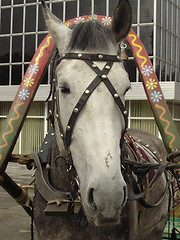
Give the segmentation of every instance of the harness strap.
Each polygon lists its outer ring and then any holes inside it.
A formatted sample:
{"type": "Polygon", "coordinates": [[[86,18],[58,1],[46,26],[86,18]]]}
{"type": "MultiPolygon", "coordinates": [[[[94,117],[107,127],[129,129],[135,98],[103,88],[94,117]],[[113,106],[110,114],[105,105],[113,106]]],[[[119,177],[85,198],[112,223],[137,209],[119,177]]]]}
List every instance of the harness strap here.
{"type": "MultiPolygon", "coordinates": [[[[83,107],[87,101],[88,99],[96,88],[101,82],[105,82],[104,83],[110,92],[117,104],[124,118],[125,124],[125,130],[122,135],[123,136],[127,128],[128,121],[127,116],[127,112],[125,107],[119,95],[108,78],[107,76],[112,67],[114,62],[121,62],[121,58],[120,57],[116,55],[95,54],[69,53],[65,53],[67,54],[63,54],[57,61],[57,65],[58,64],[64,59],[74,59],[83,60],[97,75],[95,78],[89,85],[83,93],[75,107],[71,115],[66,128],[64,132],[61,122],[60,116],[59,109],[59,104],[57,107],[58,101],[56,101],[56,106],[58,113],[58,120],[59,130],[64,143],[64,147],[68,150],[69,147],[71,142],[71,138],[75,123],[78,116],[83,107]],[[93,61],[108,61],[102,71],[98,67],[93,61]]],[[[58,100],[58,94],[56,94],[56,100],[58,100]]],[[[122,136],[121,140],[124,139],[122,136]]]]}
{"type": "Polygon", "coordinates": [[[63,54],[57,61],[57,65],[58,64],[64,59],[76,59],[83,60],[100,61],[107,61],[118,62],[122,62],[121,57],[117,55],[113,55],[99,54],[93,54],[77,53],[65,53],[67,54],[63,54]]]}
{"type": "Polygon", "coordinates": [[[38,154],[34,152],[33,155],[33,157],[37,167],[36,174],[36,184],[37,188],[43,197],[47,202],[53,200],[57,199],[64,200],[64,199],[66,200],[73,201],[74,199],[71,193],[69,192],[58,191],[58,190],[53,187],[50,183],[48,179],[45,179],[43,172],[43,171],[40,160],[38,154]]]}
{"type": "MultiPolygon", "coordinates": [[[[104,68],[102,71],[97,67],[93,67],[93,64],[92,66],[91,61],[85,60],[85,62],[92,68],[94,72],[102,78],[102,80],[110,92],[117,104],[124,118],[125,122],[125,128],[126,130],[128,121],[127,116],[127,112],[125,107],[119,95],[112,84],[109,79],[106,75],[101,75],[104,74],[104,68]]],[[[110,61],[106,64],[105,68],[107,68],[111,67],[111,63],[110,61]]]]}
{"type": "MultiPolygon", "coordinates": [[[[87,101],[98,85],[102,82],[103,78],[103,76],[107,75],[111,69],[113,64],[113,62],[107,62],[107,63],[101,72],[101,76],[99,73],[96,77],[90,84],[83,93],[75,107],[72,113],[67,126],[66,133],[64,141],[65,141],[65,146],[66,148],[69,147],[71,140],[72,132],[77,118],[80,112],[87,101]],[[108,66],[109,68],[106,67],[108,66]]],[[[93,62],[88,60],[89,65],[91,66],[94,71],[93,65],[95,66],[93,62]]],[[[87,62],[87,60],[84,61],[87,62]]]]}
{"type": "Polygon", "coordinates": [[[142,199],[140,198],[144,197],[145,193],[151,189],[153,185],[162,174],[162,172],[163,174],[166,168],[168,163],[162,163],[158,169],[152,180],[149,185],[148,185],[144,191],[136,195],[132,195],[130,194],[128,198],[129,200],[133,200],[142,199]]]}
{"type": "MultiPolygon", "coordinates": [[[[133,155],[135,159],[135,161],[129,160],[130,159],[124,160],[124,163],[129,165],[130,168],[138,178],[139,180],[139,174],[144,174],[141,176],[145,176],[149,171],[153,169],[157,169],[157,170],[149,184],[147,185],[145,190],[141,193],[138,184],[133,175],[131,175],[132,182],[134,191],[134,194],[130,194],[128,199],[131,200],[138,200],[140,204],[146,208],[158,207],[157,206],[163,201],[165,197],[170,183],[169,182],[166,170],[168,163],[169,162],[163,163],[161,162],[157,153],[153,151],[155,150],[150,149],[149,145],[146,145],[140,141],[137,142],[129,133],[126,133],[125,137],[127,146],[129,148],[133,155]],[[166,179],[166,184],[165,189],[161,197],[155,204],[151,204],[145,200],[144,196],[153,186],[157,180],[164,172],[166,179]],[[144,150],[149,153],[159,164],[154,165],[150,163],[149,162],[148,157],[145,152],[144,153],[144,150]],[[140,151],[141,147],[145,148],[144,149],[143,151],[140,151]],[[145,158],[145,161],[142,160],[145,158]]],[[[140,180],[139,184],[141,184],[140,180]]]]}

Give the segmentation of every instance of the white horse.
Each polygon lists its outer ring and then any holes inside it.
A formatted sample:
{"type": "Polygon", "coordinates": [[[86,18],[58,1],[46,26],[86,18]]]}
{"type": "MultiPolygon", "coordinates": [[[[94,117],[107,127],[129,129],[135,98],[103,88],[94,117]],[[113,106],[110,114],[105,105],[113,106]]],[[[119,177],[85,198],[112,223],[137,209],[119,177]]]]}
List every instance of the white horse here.
{"type": "MultiPolygon", "coordinates": [[[[125,101],[125,94],[130,88],[130,81],[122,63],[117,56],[118,48],[118,43],[125,39],[131,27],[131,8],[128,0],[120,0],[113,16],[112,24],[108,29],[95,20],[84,23],[80,23],[73,29],[68,28],[56,17],[51,13],[43,2],[44,13],[46,24],[57,45],[61,58],[57,65],[56,72],[56,81],[54,102],[56,102],[54,115],[55,121],[55,139],[52,154],[50,176],[52,186],[61,191],[72,191],[71,176],[66,170],[63,157],[58,157],[62,150],[71,155],[73,166],[77,173],[76,179],[78,179],[82,206],[79,227],[76,223],[77,219],[72,211],[55,216],[46,216],[44,212],[47,203],[37,190],[34,203],[34,217],[39,239],[84,240],[127,240],[160,240],[167,220],[169,194],[166,190],[166,179],[164,173],[159,177],[152,189],[147,191],[146,198],[151,206],[155,203],[156,207],[144,208],[138,200],[128,200],[128,196],[133,195],[134,191],[132,177],[134,173],[122,173],[122,163],[124,157],[135,160],[130,148],[125,147],[125,155],[122,149],[124,145],[124,134],[126,129],[127,115],[124,107],[125,101]],[[94,82],[96,86],[93,88],[90,83],[94,82]],[[162,199],[157,205],[158,199],[162,199]]],[[[134,130],[129,130],[129,136],[133,139],[139,139],[150,146],[164,161],[166,158],[166,151],[161,141],[157,138],[146,132],[134,130]]],[[[157,163],[149,152],[144,150],[152,163],[157,163]]]]}

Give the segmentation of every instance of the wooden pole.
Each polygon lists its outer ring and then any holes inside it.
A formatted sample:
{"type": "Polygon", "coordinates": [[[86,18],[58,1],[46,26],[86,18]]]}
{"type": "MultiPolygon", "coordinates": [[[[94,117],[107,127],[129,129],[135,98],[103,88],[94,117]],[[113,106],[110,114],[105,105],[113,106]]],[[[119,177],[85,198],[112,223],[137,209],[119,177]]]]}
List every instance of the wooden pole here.
{"type": "Polygon", "coordinates": [[[52,51],[54,47],[54,42],[51,35],[47,35],[47,37],[43,40],[35,54],[28,68],[19,88],[12,105],[9,113],[0,134],[0,176],[5,170],[7,165],[13,149],[17,140],[19,133],[21,130],[25,119],[29,110],[32,100],[33,100],[40,83],[43,77],[43,75],[49,62],[52,51]]]}
{"type": "MultiPolygon", "coordinates": [[[[152,64],[146,51],[142,43],[136,34],[132,29],[126,39],[126,40],[130,46],[132,51],[139,70],[144,88],[152,110],[155,119],[163,141],[166,149],[169,154],[180,151],[180,136],[175,125],[171,115],[167,104],[162,91],[156,75],[153,68],[152,64]]],[[[172,171],[178,181],[180,187],[180,170],[179,168],[172,171]]],[[[180,156],[170,159],[174,163],[179,164],[180,162],[180,156]]]]}

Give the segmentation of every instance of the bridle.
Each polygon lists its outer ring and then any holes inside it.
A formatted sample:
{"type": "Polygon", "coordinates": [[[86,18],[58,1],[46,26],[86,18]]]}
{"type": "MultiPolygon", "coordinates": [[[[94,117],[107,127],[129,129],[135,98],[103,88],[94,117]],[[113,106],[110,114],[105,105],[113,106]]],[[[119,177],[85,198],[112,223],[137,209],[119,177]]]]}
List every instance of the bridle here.
{"type": "Polygon", "coordinates": [[[66,53],[61,56],[57,61],[56,66],[63,60],[66,59],[74,59],[78,60],[83,61],[95,72],[97,76],[95,77],[86,89],[85,89],[75,107],[73,110],[68,122],[67,126],[65,130],[63,129],[60,117],[61,116],[59,102],[59,98],[58,94],[55,94],[56,116],[59,128],[59,131],[64,144],[64,148],[69,152],[69,148],[71,143],[71,139],[75,124],[79,114],[83,108],[83,107],[91,95],[100,83],[103,82],[111,94],[117,104],[118,107],[124,119],[125,126],[124,129],[120,142],[120,147],[121,145],[123,138],[124,140],[124,135],[127,128],[128,119],[127,118],[127,112],[125,107],[119,95],[114,87],[108,77],[108,73],[109,73],[115,61],[116,62],[122,62],[121,57],[116,55],[94,54],[72,53],[66,53]],[[102,70],[98,69],[100,68],[92,61],[102,61],[107,62],[102,70]]]}
{"type": "MultiPolygon", "coordinates": [[[[60,135],[62,140],[58,143],[59,149],[61,153],[61,157],[68,163],[70,171],[71,177],[73,179],[77,179],[77,174],[75,169],[73,165],[73,161],[71,155],[70,147],[72,134],[74,129],[74,126],[81,111],[88,100],[100,83],[103,82],[111,94],[119,109],[123,117],[124,121],[124,130],[121,136],[120,141],[120,147],[122,151],[120,162],[120,165],[123,157],[123,149],[125,144],[124,137],[127,127],[128,122],[127,113],[126,109],[118,93],[112,84],[108,77],[108,74],[112,68],[113,64],[116,62],[122,62],[121,57],[117,55],[94,54],[72,53],[66,53],[60,57],[57,61],[56,66],[64,59],[75,59],[81,61],[83,61],[95,72],[96,76],[92,81],[87,87],[82,94],[74,108],[69,119],[66,129],[63,128],[61,121],[61,117],[59,102],[59,96],[58,92],[54,95],[55,99],[54,98],[55,104],[56,114],[53,114],[56,116],[55,120],[56,126],[58,125],[59,132],[58,135],[60,135]],[[101,71],[99,68],[93,61],[102,61],[106,62],[104,67],[101,71]]],[[[126,213],[127,217],[124,219],[125,229],[125,239],[129,240],[129,231],[128,226],[129,222],[128,215],[128,206],[126,206],[126,213]]],[[[80,197],[77,194],[76,197],[80,197]]],[[[57,85],[57,79],[56,82],[57,85]]]]}
{"type": "MultiPolygon", "coordinates": [[[[53,66],[52,73],[55,73],[55,69],[62,60],[66,59],[76,59],[80,61],[84,61],[96,74],[96,77],[92,81],[87,87],[82,94],[74,108],[69,119],[69,120],[65,130],[61,122],[61,115],[59,103],[59,94],[57,84],[57,79],[53,79],[52,95],[53,109],[53,116],[52,121],[56,135],[57,144],[60,151],[60,155],[56,157],[54,161],[58,158],[64,159],[68,166],[67,169],[71,176],[72,192],[65,192],[59,191],[57,196],[57,190],[45,186],[48,184],[44,184],[45,192],[53,195],[55,199],[59,198],[61,203],[69,203],[73,206],[80,203],[81,207],[81,199],[79,193],[79,186],[78,178],[73,162],[70,151],[71,139],[75,124],[81,111],[91,95],[100,83],[103,82],[111,94],[119,109],[124,119],[125,126],[120,141],[120,147],[122,151],[122,155],[120,161],[121,167],[124,168],[124,172],[128,169],[126,169],[127,164],[129,164],[128,168],[130,172],[130,176],[132,171],[136,174],[130,167],[131,161],[127,157],[123,156],[123,151],[127,155],[128,153],[126,152],[127,138],[125,143],[125,131],[126,133],[128,119],[127,118],[127,112],[123,103],[121,99],[108,77],[108,74],[112,68],[113,64],[116,62],[122,62],[121,57],[114,55],[91,54],[73,53],[67,53],[58,58],[57,52],[56,55],[53,66]],[[101,71],[98,67],[93,61],[102,61],[106,62],[104,67],[101,71]],[[125,159],[122,161],[123,157],[125,159]]],[[[162,198],[154,206],[143,200],[144,195],[151,186],[160,175],[164,172],[167,165],[161,164],[156,173],[152,181],[147,188],[143,192],[139,192],[139,188],[137,191],[135,196],[134,193],[129,200],[138,200],[145,208],[154,207],[158,205],[163,201],[166,191],[165,190],[162,198]]],[[[129,221],[128,216],[128,203],[125,207],[126,216],[124,220],[125,222],[125,239],[129,240],[129,234],[128,225],[129,221]]],[[[37,153],[34,157],[37,165],[39,163],[37,153]]],[[[124,177],[129,178],[128,173],[124,173],[124,177]]],[[[41,180],[40,182],[40,188],[42,188],[41,180]]],[[[42,171],[41,166],[37,167],[42,171]]],[[[136,182],[135,191],[137,188],[137,183],[136,182]]],[[[142,163],[139,163],[141,167],[143,166],[142,163]]],[[[134,163],[131,164],[134,166],[134,163]]]]}
{"type": "MultiPolygon", "coordinates": [[[[117,55],[94,54],[72,53],[66,53],[56,60],[56,67],[62,60],[67,59],[76,59],[85,62],[96,74],[96,76],[84,91],[79,99],[72,112],[65,130],[62,125],[61,118],[60,108],[59,103],[59,95],[57,90],[55,90],[54,96],[54,100],[55,110],[54,117],[55,133],[57,130],[57,135],[61,136],[61,140],[57,142],[60,152],[60,157],[66,161],[68,167],[68,171],[70,172],[73,179],[76,179],[77,175],[76,171],[74,167],[70,149],[71,139],[75,124],[80,113],[89,98],[100,83],[103,82],[111,94],[119,109],[124,119],[125,126],[120,139],[120,144],[119,146],[121,150],[121,154],[120,165],[125,168],[126,163],[131,164],[131,162],[127,156],[127,142],[125,142],[125,134],[127,129],[127,125],[128,121],[126,109],[118,93],[112,84],[108,77],[108,74],[112,68],[113,64],[116,62],[122,62],[121,57],[117,55]],[[104,67],[101,71],[99,68],[93,61],[102,61],[106,62],[104,67]],[[72,168],[74,170],[71,172],[72,168]]],[[[164,171],[166,167],[167,163],[162,163],[158,168],[158,170],[151,184],[153,184],[156,180],[164,171]]],[[[150,188],[148,188],[139,194],[135,195],[129,196],[128,200],[137,200],[144,197],[145,193],[150,188]]],[[[57,79],[55,82],[57,83],[57,79]]],[[[53,88],[56,89],[56,87],[53,88]]]]}

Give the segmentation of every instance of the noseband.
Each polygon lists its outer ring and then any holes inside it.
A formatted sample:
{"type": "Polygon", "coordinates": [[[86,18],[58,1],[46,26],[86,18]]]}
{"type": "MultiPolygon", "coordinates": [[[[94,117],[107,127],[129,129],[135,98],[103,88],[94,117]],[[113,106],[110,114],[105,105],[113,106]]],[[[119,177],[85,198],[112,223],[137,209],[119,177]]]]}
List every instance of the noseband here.
{"type": "MultiPolygon", "coordinates": [[[[124,132],[123,132],[121,140],[123,139],[125,131],[127,128],[127,112],[123,103],[119,95],[112,84],[107,76],[112,67],[115,61],[116,62],[122,62],[121,58],[119,56],[113,55],[92,54],[72,53],[67,53],[61,56],[57,61],[57,65],[58,64],[64,59],[75,59],[83,61],[95,72],[97,76],[94,79],[85,90],[81,96],[74,109],[71,115],[66,128],[65,131],[63,128],[60,120],[58,118],[58,123],[61,137],[62,137],[64,144],[65,149],[68,150],[71,143],[71,138],[75,124],[79,114],[81,111],[83,107],[91,95],[100,83],[103,82],[111,94],[118,106],[122,115],[124,118],[125,125],[124,132]],[[102,70],[100,70],[96,64],[92,61],[103,61],[107,62],[102,70]]],[[[57,112],[56,117],[60,118],[60,109],[58,96],[56,93],[56,110],[57,112]]]]}

